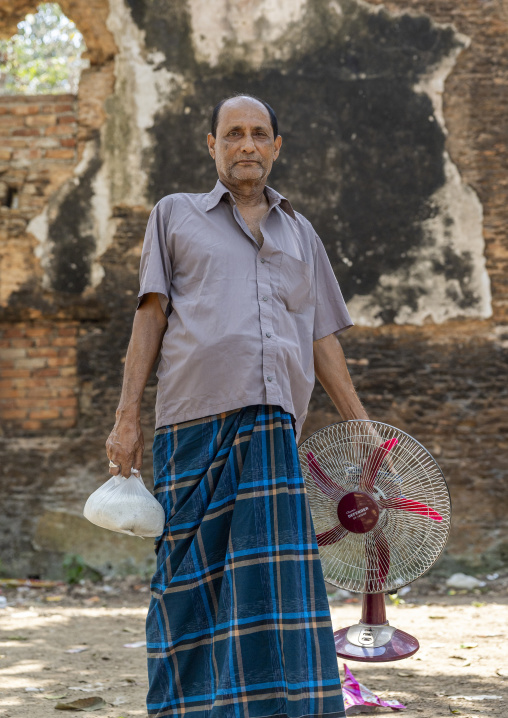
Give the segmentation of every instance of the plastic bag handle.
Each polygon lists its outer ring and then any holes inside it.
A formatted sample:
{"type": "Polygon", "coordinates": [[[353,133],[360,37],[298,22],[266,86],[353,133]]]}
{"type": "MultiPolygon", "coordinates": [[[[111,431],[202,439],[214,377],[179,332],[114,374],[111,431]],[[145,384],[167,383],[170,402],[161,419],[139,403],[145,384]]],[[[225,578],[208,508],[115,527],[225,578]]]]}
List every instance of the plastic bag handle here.
{"type": "Polygon", "coordinates": [[[133,476],[140,481],[143,485],[144,487],[144,482],[141,476],[141,475],[140,471],[133,468],[131,468],[131,473],[129,477],[126,477],[122,475],[116,475],[113,477],[115,480],[115,486],[119,485],[120,481],[120,479],[127,480],[133,476]]]}

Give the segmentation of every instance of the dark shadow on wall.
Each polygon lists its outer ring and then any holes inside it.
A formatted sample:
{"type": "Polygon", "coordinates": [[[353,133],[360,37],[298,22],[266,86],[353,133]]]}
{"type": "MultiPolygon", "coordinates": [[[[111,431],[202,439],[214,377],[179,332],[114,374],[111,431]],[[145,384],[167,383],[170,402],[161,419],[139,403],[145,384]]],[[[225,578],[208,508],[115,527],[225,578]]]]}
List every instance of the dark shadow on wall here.
{"type": "MultiPolygon", "coordinates": [[[[426,16],[407,15],[393,16],[384,11],[373,12],[354,3],[345,3],[346,13],[340,28],[328,30],[324,16],[315,14],[307,23],[309,38],[316,26],[315,43],[300,55],[295,49],[295,59],[256,71],[224,62],[218,68],[188,65],[185,72],[192,81],[192,92],[178,100],[179,112],[168,109],[159,113],[152,131],[153,147],[147,157],[150,167],[149,197],[154,203],[167,194],[177,192],[207,192],[214,186],[217,172],[205,146],[211,108],[223,97],[242,90],[259,96],[271,103],[277,111],[284,142],[281,157],[275,166],[269,183],[283,193],[313,224],[323,240],[346,298],[372,293],[382,275],[412,265],[422,245],[430,240],[424,235],[422,223],[434,215],[431,197],[444,183],[444,133],[435,116],[429,96],[414,89],[416,83],[460,45],[452,28],[437,26],[426,16]]],[[[392,321],[402,305],[415,309],[423,288],[401,288],[397,295],[388,297],[378,311],[384,324],[392,321]]],[[[466,281],[471,268],[463,264],[455,269],[466,281]]],[[[151,24],[145,16],[145,26],[150,41],[151,24]]],[[[434,267],[437,273],[446,271],[444,267],[434,267]]],[[[153,44],[161,49],[158,36],[153,44]]]]}

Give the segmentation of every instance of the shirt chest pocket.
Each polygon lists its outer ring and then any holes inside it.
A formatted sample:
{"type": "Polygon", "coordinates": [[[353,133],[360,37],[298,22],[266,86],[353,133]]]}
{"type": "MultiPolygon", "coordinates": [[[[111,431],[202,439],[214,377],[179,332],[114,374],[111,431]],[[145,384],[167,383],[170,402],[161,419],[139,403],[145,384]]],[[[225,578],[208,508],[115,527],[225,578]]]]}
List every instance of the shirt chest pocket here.
{"type": "Polygon", "coordinates": [[[282,256],[280,268],[278,291],[279,296],[289,311],[294,312],[302,312],[311,299],[312,287],[312,274],[310,265],[282,251],[282,256]]]}

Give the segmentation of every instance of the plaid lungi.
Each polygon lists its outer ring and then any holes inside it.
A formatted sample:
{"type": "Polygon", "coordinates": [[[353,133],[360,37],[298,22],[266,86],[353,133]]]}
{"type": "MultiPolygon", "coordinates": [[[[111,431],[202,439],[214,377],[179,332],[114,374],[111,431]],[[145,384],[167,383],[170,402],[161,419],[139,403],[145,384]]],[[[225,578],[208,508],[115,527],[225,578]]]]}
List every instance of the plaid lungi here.
{"type": "Polygon", "coordinates": [[[200,718],[241,718],[323,716],[334,718],[345,716],[326,589],[290,415],[277,407],[256,405],[158,429],[154,441],[155,495],[167,513],[164,533],[156,539],[157,567],[151,584],[152,596],[146,623],[149,684],[147,706],[149,715],[200,718]]]}

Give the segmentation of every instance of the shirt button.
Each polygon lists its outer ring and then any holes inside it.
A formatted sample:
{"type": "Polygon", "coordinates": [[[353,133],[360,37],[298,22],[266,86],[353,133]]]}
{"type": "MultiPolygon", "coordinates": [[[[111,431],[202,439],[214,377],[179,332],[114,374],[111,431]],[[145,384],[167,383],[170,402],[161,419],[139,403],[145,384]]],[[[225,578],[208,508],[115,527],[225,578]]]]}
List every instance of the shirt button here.
{"type": "Polygon", "coordinates": [[[272,335],[270,332],[266,332],[266,337],[270,338],[272,335]]]}
{"type": "Polygon", "coordinates": [[[267,376],[267,380],[270,382],[272,381],[273,377],[271,376],[267,376]]]}
{"type": "Polygon", "coordinates": [[[262,299],[263,301],[267,301],[268,299],[268,297],[267,296],[263,296],[262,299]]]}
{"type": "Polygon", "coordinates": [[[261,263],[265,263],[266,259],[265,261],[265,258],[262,258],[260,259],[261,263]]]}

